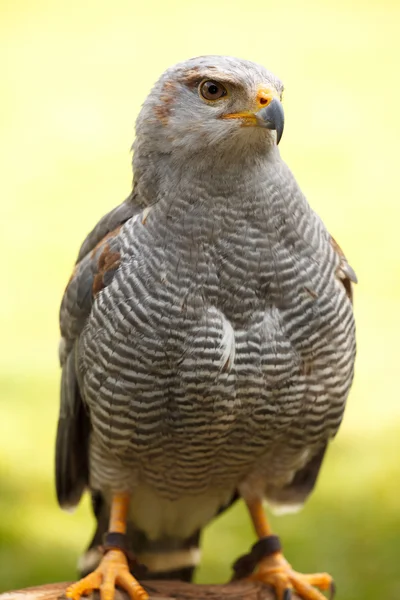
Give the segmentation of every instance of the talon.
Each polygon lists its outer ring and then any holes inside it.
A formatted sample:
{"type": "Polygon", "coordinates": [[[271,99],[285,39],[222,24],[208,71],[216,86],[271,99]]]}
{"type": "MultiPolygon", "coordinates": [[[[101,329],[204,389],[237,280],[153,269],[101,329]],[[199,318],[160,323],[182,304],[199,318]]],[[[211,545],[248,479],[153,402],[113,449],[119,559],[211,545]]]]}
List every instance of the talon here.
{"type": "Polygon", "coordinates": [[[113,600],[115,595],[115,584],[126,590],[132,600],[147,600],[149,596],[136,579],[130,574],[127,563],[127,559],[122,551],[116,549],[108,552],[103,558],[97,569],[81,580],[71,586],[66,590],[65,595],[72,600],[80,600],[83,595],[89,594],[95,590],[100,590],[100,596],[101,600],[113,600]]]}
{"type": "Polygon", "coordinates": [[[133,578],[129,572],[127,573],[122,573],[117,576],[116,582],[118,586],[124,588],[127,592],[131,600],[147,600],[149,597],[147,593],[137,581],[133,578]]]}
{"type": "Polygon", "coordinates": [[[292,593],[296,593],[303,600],[326,600],[326,597],[322,594],[322,590],[334,590],[331,577],[325,573],[320,573],[312,575],[305,575],[295,572],[290,565],[280,553],[276,553],[260,561],[258,571],[249,579],[260,581],[273,587],[278,598],[282,600],[291,600],[292,593]]]}
{"type": "Polygon", "coordinates": [[[99,588],[101,581],[101,577],[100,573],[96,570],[88,575],[84,578],[78,582],[68,587],[65,593],[66,597],[72,600],[79,600],[81,596],[91,592],[94,588],[95,589],[99,588]]]}
{"type": "Polygon", "coordinates": [[[329,600],[334,600],[334,598],[336,594],[336,585],[334,581],[332,580],[330,585],[329,594],[329,600]]]}
{"type": "Polygon", "coordinates": [[[292,590],[290,588],[286,588],[284,592],[283,600],[291,600],[292,596],[292,590]]]}
{"type": "Polygon", "coordinates": [[[326,573],[319,573],[308,575],[295,572],[282,554],[279,538],[271,534],[271,529],[265,516],[260,498],[253,498],[245,500],[259,540],[253,547],[250,553],[258,565],[258,570],[247,579],[254,581],[258,581],[271,586],[279,600],[292,600],[292,591],[303,600],[327,600],[322,591],[330,590],[332,600],[335,589],[331,576],[326,573]]]}

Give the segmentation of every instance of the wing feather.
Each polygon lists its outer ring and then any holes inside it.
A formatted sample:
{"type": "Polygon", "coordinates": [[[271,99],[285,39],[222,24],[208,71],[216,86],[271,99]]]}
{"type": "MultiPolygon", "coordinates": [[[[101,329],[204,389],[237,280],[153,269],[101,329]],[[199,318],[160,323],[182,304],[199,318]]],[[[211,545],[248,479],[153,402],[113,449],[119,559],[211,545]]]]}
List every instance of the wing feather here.
{"type": "Polygon", "coordinates": [[[76,365],[77,344],[81,333],[89,315],[96,295],[109,284],[118,268],[120,260],[120,227],[141,210],[129,197],[126,201],[102,218],[85,240],[80,250],[75,268],[64,293],[60,310],[60,327],[62,337],[59,350],[62,369],[59,417],[56,442],[56,457],[55,461],[57,498],[61,507],[72,507],[78,503],[84,490],[88,486],[89,476],[88,448],[90,432],[90,416],[87,411],[80,388],[76,365]]]}

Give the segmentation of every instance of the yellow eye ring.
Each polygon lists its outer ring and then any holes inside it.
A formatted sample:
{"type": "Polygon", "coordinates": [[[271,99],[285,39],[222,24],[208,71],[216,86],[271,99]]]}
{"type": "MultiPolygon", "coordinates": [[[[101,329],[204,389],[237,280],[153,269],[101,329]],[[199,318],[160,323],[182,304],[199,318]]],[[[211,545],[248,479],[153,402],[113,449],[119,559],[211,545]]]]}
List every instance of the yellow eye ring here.
{"type": "Polygon", "coordinates": [[[216,81],[212,80],[207,80],[200,83],[199,88],[199,92],[202,98],[208,101],[215,101],[220,99],[227,95],[227,91],[224,85],[216,81]]]}

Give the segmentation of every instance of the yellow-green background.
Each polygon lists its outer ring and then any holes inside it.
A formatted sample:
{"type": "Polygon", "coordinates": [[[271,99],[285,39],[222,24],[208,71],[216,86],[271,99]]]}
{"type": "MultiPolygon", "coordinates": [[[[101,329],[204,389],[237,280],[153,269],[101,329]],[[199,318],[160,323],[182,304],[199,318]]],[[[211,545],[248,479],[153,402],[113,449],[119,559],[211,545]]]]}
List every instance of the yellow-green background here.
{"type": "MultiPolygon", "coordinates": [[[[263,63],[285,80],[286,126],[280,149],[313,205],[344,249],[360,280],[355,297],[359,349],[355,381],[343,427],[326,460],[317,489],[301,514],[272,520],[277,532],[282,536],[288,559],[301,571],[329,570],[336,576],[340,600],[398,599],[400,595],[400,404],[399,391],[400,365],[400,196],[399,191],[400,97],[400,3],[393,1],[216,1],[88,1],[0,0],[0,185],[1,191],[0,284],[0,590],[74,578],[76,558],[89,539],[93,526],[86,499],[73,516],[59,510],[53,490],[53,448],[58,405],[58,305],[80,243],[97,219],[127,195],[131,182],[129,149],[133,139],[135,115],[154,81],[166,67],[187,57],[213,53],[237,55],[263,63]]],[[[226,581],[232,560],[254,541],[243,506],[237,506],[206,531],[199,581],[226,581]]]]}

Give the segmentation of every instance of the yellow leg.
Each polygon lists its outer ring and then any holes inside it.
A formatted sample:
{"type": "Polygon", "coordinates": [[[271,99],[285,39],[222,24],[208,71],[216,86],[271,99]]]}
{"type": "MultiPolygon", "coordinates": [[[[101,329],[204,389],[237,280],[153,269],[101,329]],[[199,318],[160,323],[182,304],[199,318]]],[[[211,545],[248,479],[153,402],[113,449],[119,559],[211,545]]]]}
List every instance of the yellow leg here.
{"type": "MultiPolygon", "coordinates": [[[[132,600],[148,600],[148,594],[131,574],[129,570],[127,559],[123,551],[116,548],[110,550],[105,554],[96,570],[81,580],[76,583],[71,585],[66,591],[66,596],[72,600],[79,600],[82,595],[87,595],[96,589],[100,589],[100,596],[101,600],[113,600],[115,593],[115,584],[127,591],[132,600]]],[[[129,505],[129,494],[115,494],[112,500],[109,531],[124,534],[126,533],[126,524],[129,505]]]]}
{"type": "Polygon", "coordinates": [[[126,524],[130,498],[128,494],[116,494],[113,498],[111,507],[110,522],[109,530],[124,534],[126,533],[126,524]]]}
{"type": "MultiPolygon", "coordinates": [[[[275,590],[278,600],[288,600],[291,596],[292,589],[304,600],[326,600],[325,596],[315,587],[325,591],[330,590],[332,597],[334,590],[334,586],[332,578],[329,574],[323,573],[304,575],[293,570],[291,566],[285,559],[281,552],[275,552],[275,553],[262,559],[259,564],[256,573],[250,576],[251,580],[259,581],[271,585],[275,590]]],[[[261,500],[254,500],[246,502],[256,533],[259,539],[271,535],[272,532],[264,511],[261,500]]]]}

